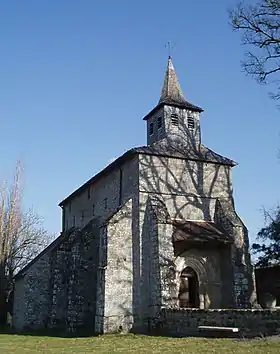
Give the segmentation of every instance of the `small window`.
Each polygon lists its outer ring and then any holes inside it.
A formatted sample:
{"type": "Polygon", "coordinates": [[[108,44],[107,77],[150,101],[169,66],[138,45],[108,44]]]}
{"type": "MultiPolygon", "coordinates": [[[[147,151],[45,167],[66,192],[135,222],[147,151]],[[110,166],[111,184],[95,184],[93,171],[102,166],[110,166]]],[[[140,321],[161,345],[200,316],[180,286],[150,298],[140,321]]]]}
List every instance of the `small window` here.
{"type": "Polygon", "coordinates": [[[70,201],[68,208],[69,208],[69,212],[71,213],[71,203],[70,201]]]}
{"type": "Polygon", "coordinates": [[[92,208],[92,216],[96,215],[95,214],[95,205],[93,203],[92,208]]]}
{"type": "Polygon", "coordinates": [[[178,116],[177,114],[171,114],[171,121],[172,125],[177,126],[179,125],[179,121],[178,116]]]}
{"type": "Polygon", "coordinates": [[[154,127],[153,123],[150,123],[149,128],[149,134],[152,135],[154,131],[154,127]]]}
{"type": "Polygon", "coordinates": [[[104,200],[104,209],[107,210],[108,206],[108,200],[106,197],[104,200]]]}
{"type": "Polygon", "coordinates": [[[81,220],[83,223],[85,215],[84,211],[81,211],[81,220]]]}
{"type": "Polygon", "coordinates": [[[161,129],[162,127],[162,117],[158,117],[157,119],[157,123],[158,129],[161,129]]]}
{"type": "Polygon", "coordinates": [[[73,216],[73,227],[75,227],[75,216],[73,216]]]}
{"type": "Polygon", "coordinates": [[[87,196],[89,200],[91,197],[91,189],[89,186],[88,191],[88,193],[87,196]]]}
{"type": "Polygon", "coordinates": [[[190,129],[194,129],[195,123],[193,118],[192,117],[188,117],[188,128],[190,129]]]}

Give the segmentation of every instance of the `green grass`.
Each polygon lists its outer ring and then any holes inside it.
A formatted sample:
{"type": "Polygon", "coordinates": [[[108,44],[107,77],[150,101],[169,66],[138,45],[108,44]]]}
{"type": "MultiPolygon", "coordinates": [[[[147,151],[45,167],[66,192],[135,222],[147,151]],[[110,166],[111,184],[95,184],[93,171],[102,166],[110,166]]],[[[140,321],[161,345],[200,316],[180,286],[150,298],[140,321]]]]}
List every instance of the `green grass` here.
{"type": "Polygon", "coordinates": [[[193,338],[180,338],[154,337],[135,335],[106,335],[98,337],[80,338],[65,338],[38,336],[0,334],[0,353],[6,354],[15,353],[21,354],[30,353],[109,353],[117,352],[118,353],[193,353],[201,354],[206,353],[250,353],[259,354],[280,353],[280,340],[247,340],[217,339],[193,338]]]}

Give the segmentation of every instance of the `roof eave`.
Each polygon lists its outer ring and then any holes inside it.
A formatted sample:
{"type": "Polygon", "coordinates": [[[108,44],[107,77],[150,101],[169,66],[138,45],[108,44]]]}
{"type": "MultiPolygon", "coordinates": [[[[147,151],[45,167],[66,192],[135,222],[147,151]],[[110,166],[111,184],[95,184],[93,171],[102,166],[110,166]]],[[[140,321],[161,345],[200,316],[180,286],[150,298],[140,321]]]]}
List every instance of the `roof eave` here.
{"type": "Polygon", "coordinates": [[[154,153],[148,152],[141,150],[143,151],[138,151],[138,154],[147,155],[154,155],[162,157],[167,157],[176,158],[181,160],[198,161],[216,164],[221,165],[225,165],[233,167],[237,165],[239,164],[229,159],[222,161],[217,161],[211,160],[204,158],[187,157],[179,156],[174,156],[170,154],[165,152],[161,153],[154,153]]]}
{"type": "Polygon", "coordinates": [[[146,120],[158,110],[164,106],[165,105],[171,106],[173,107],[184,108],[192,111],[201,113],[205,111],[200,107],[190,104],[186,103],[166,102],[162,101],[156,106],[145,116],[144,116],[143,120],[146,120]]]}
{"type": "Polygon", "coordinates": [[[108,165],[98,173],[91,178],[82,185],[63,200],[57,205],[61,207],[62,209],[66,203],[70,201],[73,197],[81,193],[85,188],[89,186],[95,182],[110,171],[114,169],[132,156],[138,153],[132,148],[108,165]]]}

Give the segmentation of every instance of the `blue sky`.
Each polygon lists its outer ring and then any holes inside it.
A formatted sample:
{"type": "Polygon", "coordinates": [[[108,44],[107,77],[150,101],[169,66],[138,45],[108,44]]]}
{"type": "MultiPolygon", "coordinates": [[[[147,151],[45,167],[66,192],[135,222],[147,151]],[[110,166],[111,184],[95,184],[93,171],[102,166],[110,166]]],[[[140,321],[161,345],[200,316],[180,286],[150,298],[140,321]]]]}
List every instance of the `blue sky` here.
{"type": "Polygon", "coordinates": [[[279,131],[279,112],[274,101],[268,98],[269,87],[261,86],[241,72],[240,63],[245,48],[240,45],[240,38],[228,25],[227,9],[235,1],[223,1],[201,2],[179,0],[167,1],[146,1],[38,0],[12,1],[0,0],[0,110],[1,128],[0,151],[0,178],[9,177],[18,158],[23,160],[25,167],[25,206],[34,208],[44,219],[44,225],[51,233],[60,231],[61,221],[59,202],[85,181],[105,166],[108,161],[134,146],[146,144],[145,123],[142,118],[158,101],[167,62],[166,42],[171,41],[175,46],[172,53],[174,65],[186,97],[193,103],[203,107],[205,111],[201,118],[203,143],[212,149],[240,163],[233,171],[233,183],[237,210],[249,228],[251,239],[263,224],[261,206],[272,207],[279,201],[279,186],[280,162],[277,158],[277,150],[280,146],[279,131]]]}

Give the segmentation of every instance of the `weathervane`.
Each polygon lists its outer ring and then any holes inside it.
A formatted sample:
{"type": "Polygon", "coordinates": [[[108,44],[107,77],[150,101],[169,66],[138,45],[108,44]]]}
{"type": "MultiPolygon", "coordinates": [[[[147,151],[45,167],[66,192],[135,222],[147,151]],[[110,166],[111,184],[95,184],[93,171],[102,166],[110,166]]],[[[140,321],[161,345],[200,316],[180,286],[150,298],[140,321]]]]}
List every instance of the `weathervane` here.
{"type": "Polygon", "coordinates": [[[171,54],[172,50],[175,48],[175,45],[173,45],[172,46],[171,41],[168,41],[165,45],[165,49],[166,47],[168,51],[168,57],[171,58],[171,54]]]}

